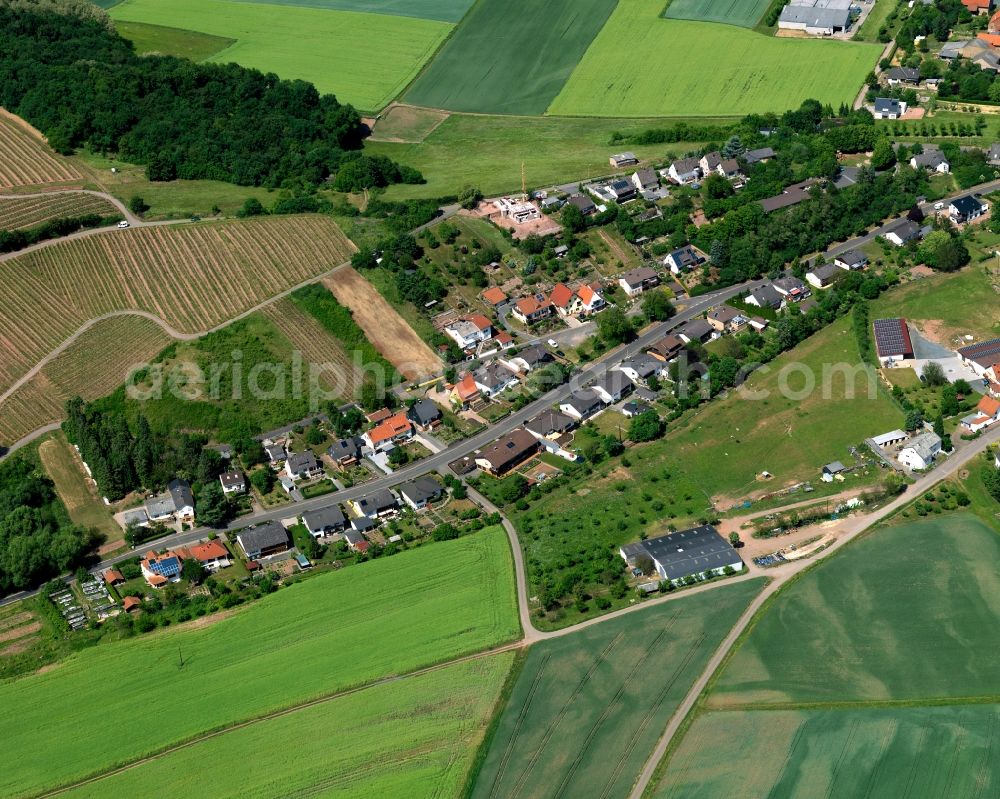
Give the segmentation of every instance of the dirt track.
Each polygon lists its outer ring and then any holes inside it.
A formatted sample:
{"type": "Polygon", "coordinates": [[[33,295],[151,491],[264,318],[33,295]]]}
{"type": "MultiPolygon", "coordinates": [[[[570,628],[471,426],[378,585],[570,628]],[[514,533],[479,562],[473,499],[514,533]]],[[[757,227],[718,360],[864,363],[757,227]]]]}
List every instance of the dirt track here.
{"type": "Polygon", "coordinates": [[[439,373],[442,367],[441,361],[430,348],[376,289],[355,270],[348,266],[323,279],[323,283],[334,295],[339,302],[351,310],[356,321],[374,347],[408,379],[417,379],[439,373]]]}

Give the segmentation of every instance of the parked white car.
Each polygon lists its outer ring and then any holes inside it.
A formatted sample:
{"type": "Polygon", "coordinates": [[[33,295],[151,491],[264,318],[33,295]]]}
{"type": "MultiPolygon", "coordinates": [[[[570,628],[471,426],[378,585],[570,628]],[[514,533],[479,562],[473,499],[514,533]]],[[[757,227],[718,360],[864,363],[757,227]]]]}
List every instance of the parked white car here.
{"type": "Polygon", "coordinates": [[[121,229],[129,228],[130,224],[127,220],[123,220],[118,223],[118,228],[121,229]]]}

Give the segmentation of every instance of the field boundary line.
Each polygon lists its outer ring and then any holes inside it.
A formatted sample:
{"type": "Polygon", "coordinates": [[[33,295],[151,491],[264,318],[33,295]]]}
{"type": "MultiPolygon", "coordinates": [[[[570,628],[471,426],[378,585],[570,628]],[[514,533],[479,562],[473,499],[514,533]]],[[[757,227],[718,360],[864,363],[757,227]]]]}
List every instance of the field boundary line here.
{"type": "Polygon", "coordinates": [[[315,707],[374,688],[436,672],[449,667],[521,649],[525,646],[524,639],[511,642],[399,674],[389,675],[376,680],[315,698],[206,732],[103,772],[33,795],[38,799],[62,795],[72,790],[104,780],[201,743],[239,730],[315,707]]]}

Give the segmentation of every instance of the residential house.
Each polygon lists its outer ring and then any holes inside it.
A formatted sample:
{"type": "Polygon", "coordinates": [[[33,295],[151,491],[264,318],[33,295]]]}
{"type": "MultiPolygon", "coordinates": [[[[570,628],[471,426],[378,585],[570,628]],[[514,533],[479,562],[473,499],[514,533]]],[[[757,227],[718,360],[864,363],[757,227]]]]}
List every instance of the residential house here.
{"type": "Polygon", "coordinates": [[[512,315],[524,324],[531,325],[551,315],[552,311],[552,306],[548,300],[544,295],[539,294],[534,296],[526,297],[517,300],[512,311],[512,315]]]}
{"type": "Polygon", "coordinates": [[[269,521],[241,531],[236,538],[237,542],[247,558],[251,560],[256,560],[286,551],[290,548],[288,536],[285,529],[279,522],[269,521]]]}
{"type": "Polygon", "coordinates": [[[518,383],[517,376],[498,361],[492,361],[473,371],[473,376],[476,386],[483,395],[492,398],[518,383]]]}
{"type": "Polygon", "coordinates": [[[669,178],[678,184],[684,184],[697,181],[701,176],[699,165],[699,159],[691,157],[677,160],[670,164],[668,171],[669,178]]]}
{"type": "Polygon", "coordinates": [[[917,86],[920,82],[920,71],[916,68],[896,66],[886,70],[883,74],[886,83],[892,87],[904,85],[917,86]]]}
{"type": "Polygon", "coordinates": [[[823,264],[813,267],[806,275],[806,279],[808,283],[817,288],[825,288],[831,285],[837,278],[843,274],[843,270],[834,264],[823,264]]]}
{"type": "Polygon", "coordinates": [[[321,476],[324,472],[321,464],[312,451],[306,451],[301,453],[290,453],[286,462],[285,469],[285,473],[294,480],[303,479],[309,479],[321,476]]]}
{"type": "Polygon", "coordinates": [[[420,399],[413,404],[407,411],[407,418],[416,428],[422,431],[429,431],[440,424],[442,416],[440,408],[432,401],[428,399],[420,399]]]}
{"type": "Polygon", "coordinates": [[[502,218],[510,219],[516,225],[524,224],[529,221],[539,219],[541,216],[539,209],[534,203],[509,197],[503,197],[494,201],[493,204],[499,212],[502,218]]]}
{"type": "Polygon", "coordinates": [[[875,98],[874,105],[873,115],[875,119],[889,119],[893,120],[900,119],[907,109],[907,103],[893,98],[875,98]]]}
{"type": "MultiPolygon", "coordinates": [[[[360,553],[365,553],[370,549],[370,545],[362,531],[353,528],[345,531],[344,536],[346,542],[351,550],[360,553]]],[[[374,524],[369,521],[368,529],[374,529],[374,524]]]]}
{"type": "Polygon", "coordinates": [[[494,476],[502,476],[536,453],[539,447],[538,439],[524,428],[517,428],[493,443],[476,456],[475,462],[478,467],[494,476]]]}
{"type": "Polygon", "coordinates": [[[1000,401],[990,396],[985,396],[980,399],[975,412],[962,419],[962,424],[970,433],[974,433],[991,426],[1000,420],[1000,401]]]}
{"type": "Polygon", "coordinates": [[[649,557],[661,580],[675,582],[691,575],[722,574],[729,570],[739,572],[745,567],[733,546],[710,525],[703,525],[699,527],[684,530],[624,546],[620,550],[620,555],[633,568],[642,557],[649,557]]]}
{"type": "Polygon", "coordinates": [[[444,493],[444,488],[440,483],[429,475],[419,477],[413,481],[398,486],[399,494],[407,505],[416,512],[423,509],[431,503],[441,498],[444,493]]]}
{"type": "Polygon", "coordinates": [[[153,522],[165,522],[173,520],[184,522],[192,522],[194,518],[194,498],[189,484],[185,480],[175,479],[168,484],[167,491],[146,501],[144,507],[148,519],[153,522]]]}
{"type": "Polygon", "coordinates": [[[555,439],[572,430],[576,423],[574,419],[568,415],[554,410],[547,410],[526,423],[525,429],[538,439],[555,439]]]}
{"type": "Polygon", "coordinates": [[[587,419],[602,409],[604,405],[602,398],[595,390],[576,390],[559,406],[562,413],[581,421],[587,419]]]}
{"type": "Polygon", "coordinates": [[[752,289],[746,297],[745,302],[750,305],[761,308],[769,308],[775,310],[780,309],[784,303],[783,296],[776,289],[772,283],[768,282],[752,289]]]}
{"type": "Polygon", "coordinates": [[[672,274],[677,275],[695,268],[705,262],[705,258],[700,255],[693,247],[687,245],[668,254],[663,261],[664,265],[669,267],[672,274]]]}
{"type": "Polygon", "coordinates": [[[599,283],[588,285],[586,284],[579,287],[576,291],[576,295],[580,302],[582,307],[580,313],[585,316],[595,313],[605,307],[606,302],[599,290],[599,283]]]}
{"type": "Polygon", "coordinates": [[[212,540],[203,543],[195,544],[180,550],[178,554],[184,559],[196,560],[206,571],[214,572],[232,565],[232,558],[228,549],[219,540],[212,540]]]}
{"type": "Polygon", "coordinates": [[[313,537],[318,539],[342,532],[349,526],[347,520],[339,505],[334,504],[327,507],[312,511],[303,514],[302,518],[304,526],[313,537]]]}
{"type": "Polygon", "coordinates": [[[472,373],[466,373],[455,385],[451,392],[451,399],[453,403],[461,409],[466,409],[481,399],[480,392],[472,373]]]}
{"type": "Polygon", "coordinates": [[[706,321],[713,329],[719,333],[724,333],[728,332],[735,333],[741,332],[745,328],[749,321],[746,316],[739,311],[727,305],[721,305],[711,309],[707,314],[706,321]]]}
{"type": "Polygon", "coordinates": [[[477,315],[463,317],[448,324],[443,328],[443,332],[454,340],[461,349],[469,349],[493,337],[493,330],[492,323],[485,316],[477,315]]]}
{"type": "Polygon", "coordinates": [[[963,364],[969,367],[980,377],[986,377],[991,370],[995,371],[996,365],[1000,363],[1000,338],[992,339],[959,348],[957,352],[963,364]]]}
{"type": "Polygon", "coordinates": [[[498,359],[501,364],[513,372],[528,373],[536,368],[554,360],[552,355],[543,345],[535,344],[526,347],[515,354],[505,359],[498,359]]]}
{"type": "Polygon", "coordinates": [[[247,488],[246,481],[242,472],[237,471],[223,472],[219,477],[223,492],[225,495],[246,493],[247,488]]]}
{"type": "Polygon", "coordinates": [[[885,229],[884,237],[896,246],[901,247],[912,241],[919,239],[921,230],[919,225],[911,220],[907,219],[902,219],[892,224],[885,229]]]}
{"type": "Polygon", "coordinates": [[[650,406],[642,402],[632,401],[624,403],[621,409],[623,416],[630,419],[640,415],[645,412],[651,410],[650,406]]]}
{"type": "Polygon", "coordinates": [[[607,189],[611,196],[619,203],[630,201],[635,199],[637,195],[637,189],[631,180],[620,179],[612,181],[608,186],[607,189]]]}
{"type": "Polygon", "coordinates": [[[926,469],[931,465],[936,455],[941,452],[942,444],[941,438],[933,432],[926,432],[912,438],[900,451],[896,459],[905,466],[911,469],[926,469]]]}
{"type": "Polygon", "coordinates": [[[578,313],[582,310],[582,302],[575,292],[563,283],[559,282],[553,288],[549,296],[549,302],[556,310],[558,314],[565,317],[572,316],[578,313]]]}
{"type": "Polygon", "coordinates": [[[868,264],[868,259],[866,255],[860,251],[852,249],[842,254],[835,256],[833,263],[840,268],[849,271],[855,271],[863,269],[868,264]]]}
{"type": "Polygon", "coordinates": [[[654,170],[649,168],[644,168],[633,173],[630,178],[637,191],[647,191],[656,189],[659,185],[659,180],[654,170]]]}
{"type": "Polygon", "coordinates": [[[609,162],[612,167],[619,169],[629,166],[637,165],[639,162],[635,154],[631,152],[625,152],[621,153],[610,155],[609,162]]]}
{"type": "Polygon", "coordinates": [[[763,148],[753,149],[746,152],[743,157],[745,161],[748,165],[753,165],[759,163],[764,163],[777,156],[775,152],[771,147],[765,147],[763,148]]]}
{"type": "Polygon", "coordinates": [[[372,519],[383,518],[395,514],[399,507],[397,498],[393,492],[388,489],[383,488],[352,502],[352,504],[357,516],[365,516],[372,519]]]}
{"type": "Polygon", "coordinates": [[[141,573],[148,584],[154,588],[161,588],[169,582],[178,582],[181,576],[182,566],[182,558],[176,553],[169,550],[162,554],[151,551],[140,562],[141,573]]]}
{"type": "Polygon", "coordinates": [[[641,353],[622,361],[616,368],[624,374],[634,383],[646,381],[650,378],[658,375],[662,368],[662,362],[646,353],[641,353]]]}
{"type": "Polygon", "coordinates": [[[343,468],[352,465],[360,461],[362,456],[362,450],[365,443],[362,438],[356,436],[349,438],[343,438],[335,440],[327,449],[327,454],[336,466],[343,468]]]}
{"type": "Polygon", "coordinates": [[[669,362],[676,358],[684,348],[684,343],[676,334],[668,334],[668,335],[651,345],[647,351],[647,354],[656,359],[665,363],[669,362]]]}
{"type": "Polygon", "coordinates": [[[977,195],[965,195],[954,199],[949,204],[948,209],[949,217],[954,224],[962,224],[973,221],[988,212],[990,208],[989,204],[977,195]]]}
{"type": "Polygon", "coordinates": [[[122,601],[122,608],[127,613],[133,613],[141,609],[141,600],[134,596],[125,596],[122,601]]]}
{"type": "Polygon", "coordinates": [[[490,308],[495,309],[507,302],[509,298],[503,290],[497,286],[493,286],[483,291],[480,296],[485,304],[490,308]]]}
{"type": "Polygon", "coordinates": [[[590,197],[579,193],[571,196],[568,200],[569,204],[573,205],[579,209],[584,217],[592,215],[597,212],[597,207],[590,197]]]}
{"type": "Polygon", "coordinates": [[[772,284],[776,291],[784,298],[786,302],[798,302],[810,296],[811,292],[803,281],[793,276],[786,276],[774,280],[772,284]]]}
{"type": "Polygon", "coordinates": [[[587,387],[596,392],[604,403],[611,404],[619,401],[633,390],[633,384],[625,374],[618,370],[609,370],[587,387]]]}
{"type": "Polygon", "coordinates": [[[718,151],[714,151],[704,154],[699,161],[699,165],[702,175],[706,176],[716,171],[723,159],[721,155],[718,151]]]}
{"type": "Polygon", "coordinates": [[[265,453],[272,468],[279,469],[284,463],[287,454],[283,443],[273,443],[264,446],[265,453]]]}
{"type": "Polygon", "coordinates": [[[363,439],[368,446],[377,451],[383,451],[395,444],[410,439],[414,434],[413,425],[407,417],[407,412],[399,412],[386,419],[370,430],[363,434],[363,439]]]}
{"type": "Polygon", "coordinates": [[[732,180],[743,177],[742,176],[738,160],[734,158],[723,159],[715,169],[716,173],[725,178],[732,180]]]}
{"type": "Polygon", "coordinates": [[[984,15],[989,13],[991,5],[991,0],[962,0],[962,4],[969,10],[972,15],[984,15]]]}
{"type": "Polygon", "coordinates": [[[107,585],[114,586],[122,584],[125,580],[124,576],[122,575],[120,571],[114,568],[108,568],[101,573],[104,581],[107,585]]]}
{"type": "Polygon", "coordinates": [[[688,344],[697,343],[704,343],[711,339],[716,337],[716,331],[705,319],[694,319],[681,326],[677,332],[677,334],[681,340],[688,344]]]}
{"type": "Polygon", "coordinates": [[[758,201],[763,210],[768,213],[790,207],[810,198],[810,191],[818,182],[811,178],[804,181],[788,186],[782,193],[773,197],[763,199],[758,201]]]}
{"type": "Polygon", "coordinates": [[[618,282],[621,287],[629,297],[637,297],[645,291],[660,284],[659,276],[655,270],[649,267],[641,267],[625,273],[618,278],[618,282]]]}
{"type": "Polygon", "coordinates": [[[950,172],[950,164],[944,155],[939,149],[931,147],[926,147],[923,152],[912,156],[910,159],[910,166],[914,169],[922,168],[926,170],[943,174],[950,172]]]}
{"type": "Polygon", "coordinates": [[[546,197],[541,202],[541,206],[543,213],[551,213],[557,211],[565,204],[565,199],[558,197],[546,197]]]}

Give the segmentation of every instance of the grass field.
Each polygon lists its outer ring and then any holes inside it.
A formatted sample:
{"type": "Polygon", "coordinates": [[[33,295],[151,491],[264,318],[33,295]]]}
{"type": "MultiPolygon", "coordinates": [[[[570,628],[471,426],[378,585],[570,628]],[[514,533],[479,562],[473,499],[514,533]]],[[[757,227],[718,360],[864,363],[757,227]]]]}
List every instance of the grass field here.
{"type": "Polygon", "coordinates": [[[259,2],[270,5],[287,5],[326,9],[387,14],[456,23],[460,20],[475,0],[237,0],[241,2],[259,2]]]}
{"type": "Polygon", "coordinates": [[[0,195],[0,230],[11,230],[31,228],[51,219],[92,214],[121,217],[119,212],[113,205],[103,198],[83,193],[74,193],[60,194],[54,193],[50,196],[40,197],[20,198],[15,195],[0,195]]]}
{"type": "Polygon", "coordinates": [[[861,40],[869,42],[877,42],[879,30],[898,3],[898,0],[876,0],[876,4],[857,31],[856,36],[861,40]]]}
{"type": "Polygon", "coordinates": [[[671,0],[662,16],[669,19],[679,19],[723,23],[748,28],[754,28],[770,4],[769,0],[671,0]]]}
{"type": "Polygon", "coordinates": [[[168,783],[183,794],[219,797],[345,796],[374,798],[393,796],[417,799],[458,795],[514,657],[511,653],[502,653],[366,690],[221,735],[68,793],[74,797],[136,796],[143,794],[148,785],[168,783]],[[290,756],[285,744],[295,741],[305,744],[312,755],[290,756]],[[203,769],[206,762],[223,763],[241,761],[240,769],[203,769]]]}
{"type": "MultiPolygon", "coordinates": [[[[237,39],[235,43],[209,60],[238,63],[290,79],[299,78],[313,82],[321,92],[332,92],[342,101],[371,112],[384,106],[407,85],[452,29],[445,23],[417,18],[262,3],[237,3],[226,0],[126,0],[110,10],[113,20],[192,30],[213,36],[237,39]]],[[[147,47],[156,44],[146,39],[147,47]]]]}
{"type": "Polygon", "coordinates": [[[442,49],[405,95],[407,101],[418,105],[460,111],[528,115],[544,113],[614,9],[615,0],[550,0],[518,4],[516,12],[506,0],[479,0],[442,49]]]}
{"type": "Polygon", "coordinates": [[[533,645],[497,727],[472,792],[472,797],[537,797],[550,796],[601,797],[626,795],[666,723],[719,642],[764,583],[754,580],[655,607],[553,640],[533,645]]]}
{"type": "Polygon", "coordinates": [[[858,702],[1000,696],[1000,662],[990,654],[1000,645],[1000,631],[992,621],[1000,610],[1000,577],[993,565],[1000,559],[1000,537],[976,516],[952,515],[882,529],[851,546],[786,589],[761,619],[727,666],[708,701],[710,707],[815,702],[858,702]]]}
{"type": "Polygon", "coordinates": [[[658,790],[650,795],[656,799],[711,799],[722,796],[761,799],[768,797],[876,797],[905,796],[913,798],[994,796],[1000,788],[1000,774],[995,765],[1000,754],[1000,705],[987,704],[966,706],[880,708],[711,713],[698,719],[683,739],[658,790]]]}
{"type": "MultiPolygon", "coordinates": [[[[521,163],[524,163],[528,188],[548,186],[574,180],[610,174],[609,154],[628,148],[646,163],[662,159],[669,153],[681,154],[697,146],[701,142],[685,142],[669,145],[612,145],[610,140],[613,133],[634,134],[647,129],[665,127],[664,120],[494,116],[452,114],[421,141],[414,143],[393,143],[376,140],[366,143],[366,151],[383,154],[420,169],[427,179],[427,185],[390,186],[385,194],[392,199],[454,195],[471,182],[490,195],[521,188],[521,163]]],[[[696,122],[725,124],[733,120],[714,118],[696,122]]],[[[376,137],[381,136],[379,124],[375,127],[376,137]]]]}
{"type": "Polygon", "coordinates": [[[124,381],[133,366],[148,362],[173,340],[154,322],[141,317],[123,316],[103,321],[88,330],[66,350],[45,366],[37,375],[0,403],[0,442],[10,443],[49,423],[63,420],[66,400],[78,395],[87,400],[92,400],[110,393],[124,381]]]}
{"type": "Polygon", "coordinates": [[[56,183],[63,183],[83,180],[81,173],[64,159],[56,154],[41,140],[40,136],[30,131],[27,125],[3,112],[0,116],[0,189],[56,183]]]}
{"type": "Polygon", "coordinates": [[[117,32],[123,37],[133,42],[136,52],[142,54],[154,53],[164,55],[171,55],[196,61],[202,61],[234,44],[236,39],[211,35],[190,30],[136,22],[119,21],[114,24],[117,32]]]}
{"type": "MultiPolygon", "coordinates": [[[[210,625],[198,621],[172,631],[84,650],[48,671],[0,685],[0,729],[4,730],[2,750],[6,767],[0,775],[0,794],[11,797],[29,795],[135,759],[192,736],[365,683],[499,644],[518,636],[511,558],[505,534],[498,526],[452,542],[443,542],[340,572],[320,576],[281,591],[210,625]],[[156,708],[155,724],[144,709],[156,708]],[[219,696],[219,701],[206,701],[206,694],[219,696]]],[[[241,757],[238,771],[246,768],[247,758],[241,757]]]]}
{"type": "Polygon", "coordinates": [[[79,458],[63,434],[59,432],[41,443],[38,450],[40,460],[46,472],[54,482],[56,490],[72,521],[88,529],[97,529],[108,542],[121,539],[122,531],[100,498],[95,487],[88,483],[79,458]]]}
{"type": "Polygon", "coordinates": [[[664,0],[633,0],[619,4],[547,111],[552,115],[629,116],[717,115],[721,110],[736,115],[793,108],[809,97],[835,106],[852,101],[879,54],[881,46],[846,42],[772,38],[730,25],[660,18],[664,0]],[[692,57],[692,53],[706,53],[705,59],[692,57]]]}
{"type": "Polygon", "coordinates": [[[898,289],[884,294],[872,304],[872,318],[902,316],[914,323],[929,338],[945,346],[953,347],[962,346],[964,335],[972,335],[979,339],[1000,336],[1000,297],[993,285],[1000,285],[1000,277],[992,261],[971,266],[956,274],[940,274],[914,281],[898,289]]]}
{"type": "Polygon", "coordinates": [[[4,263],[8,288],[0,297],[0,391],[8,386],[89,319],[111,311],[139,309],[155,314],[179,330],[193,332],[210,328],[307,279],[321,274],[348,258],[353,247],[332,219],[316,216],[262,218],[249,221],[117,230],[67,242],[60,242],[4,263]]]}

